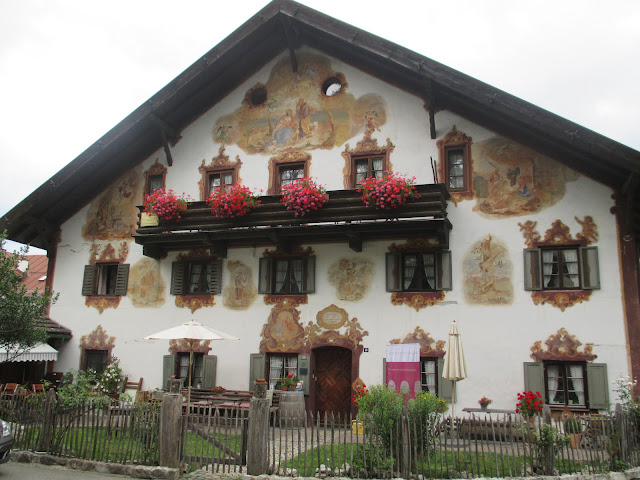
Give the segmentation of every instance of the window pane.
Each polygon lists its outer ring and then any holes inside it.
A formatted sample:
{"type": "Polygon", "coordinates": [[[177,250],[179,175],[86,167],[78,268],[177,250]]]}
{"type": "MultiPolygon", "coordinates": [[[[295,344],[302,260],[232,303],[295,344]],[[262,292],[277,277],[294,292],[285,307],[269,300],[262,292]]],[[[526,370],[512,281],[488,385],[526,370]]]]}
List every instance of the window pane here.
{"type": "Polygon", "coordinates": [[[86,360],[86,368],[94,371],[98,373],[102,373],[106,369],[107,359],[107,350],[85,350],[86,360]]]}
{"type": "Polygon", "coordinates": [[[417,288],[418,280],[417,281],[416,267],[418,263],[417,255],[405,255],[403,259],[403,289],[408,290],[413,288],[417,288]]]}
{"type": "Polygon", "coordinates": [[[463,150],[449,150],[447,153],[447,167],[449,188],[456,189],[460,189],[464,188],[464,159],[463,150]]]}
{"type": "Polygon", "coordinates": [[[376,176],[374,177],[379,178],[382,176],[383,170],[383,158],[375,158],[373,159],[372,160],[372,176],[376,176]]]}
{"type": "Polygon", "coordinates": [[[288,268],[289,264],[288,260],[276,260],[276,268],[275,291],[277,293],[288,293],[288,288],[285,284],[288,275],[288,268]]]}
{"type": "Polygon", "coordinates": [[[151,175],[149,178],[149,192],[147,193],[151,193],[154,191],[162,188],[162,182],[163,178],[162,175],[151,175]]]}
{"type": "Polygon", "coordinates": [[[221,179],[220,174],[210,174],[209,177],[209,193],[213,193],[217,191],[219,188],[221,183],[221,179]]]}
{"type": "Polygon", "coordinates": [[[558,266],[558,250],[543,250],[542,253],[543,275],[543,284],[544,288],[556,288],[560,287],[560,280],[558,274],[559,271],[558,266]]]}
{"type": "Polygon", "coordinates": [[[269,355],[269,378],[268,380],[270,389],[277,389],[281,388],[281,379],[288,375],[291,371],[294,377],[298,375],[297,362],[297,354],[291,355],[269,355]]]}
{"type": "Polygon", "coordinates": [[[421,359],[421,383],[423,391],[427,391],[433,394],[437,394],[436,387],[436,359],[421,359]]]}
{"type": "Polygon", "coordinates": [[[98,272],[96,294],[99,295],[114,295],[115,293],[118,265],[116,264],[103,264],[98,266],[98,272]]]}

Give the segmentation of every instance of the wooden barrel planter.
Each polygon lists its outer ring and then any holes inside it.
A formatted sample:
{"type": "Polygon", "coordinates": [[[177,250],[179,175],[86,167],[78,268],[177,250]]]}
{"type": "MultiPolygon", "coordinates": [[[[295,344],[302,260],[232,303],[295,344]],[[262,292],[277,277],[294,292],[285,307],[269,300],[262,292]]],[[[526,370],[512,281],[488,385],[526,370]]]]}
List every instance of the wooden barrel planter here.
{"type": "Polygon", "coordinates": [[[279,408],[280,424],[282,428],[300,428],[304,427],[305,421],[305,405],[303,392],[299,391],[283,391],[280,395],[279,408]]]}

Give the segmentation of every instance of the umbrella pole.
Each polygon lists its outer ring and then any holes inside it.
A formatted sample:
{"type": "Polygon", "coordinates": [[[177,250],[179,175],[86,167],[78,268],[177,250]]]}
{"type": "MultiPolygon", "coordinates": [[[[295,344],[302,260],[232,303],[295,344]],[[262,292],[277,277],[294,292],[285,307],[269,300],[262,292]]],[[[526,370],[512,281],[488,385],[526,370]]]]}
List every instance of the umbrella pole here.
{"type": "Polygon", "coordinates": [[[452,381],[452,425],[455,418],[455,386],[456,382],[454,381],[452,381]]]}

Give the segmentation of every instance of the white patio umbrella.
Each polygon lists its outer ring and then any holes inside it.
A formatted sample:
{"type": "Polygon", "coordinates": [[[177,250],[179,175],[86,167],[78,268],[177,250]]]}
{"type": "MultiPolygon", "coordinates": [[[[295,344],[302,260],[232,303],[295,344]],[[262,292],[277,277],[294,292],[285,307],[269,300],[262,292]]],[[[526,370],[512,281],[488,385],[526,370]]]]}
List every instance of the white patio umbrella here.
{"type": "Polygon", "coordinates": [[[160,339],[169,340],[186,340],[188,344],[190,353],[189,360],[188,383],[188,394],[187,403],[190,403],[192,369],[194,344],[202,340],[239,340],[238,338],[220,331],[213,329],[191,320],[178,326],[167,329],[148,336],[143,339],[148,340],[160,339]]]}
{"type": "Polygon", "coordinates": [[[457,382],[466,378],[467,376],[465,359],[459,331],[455,319],[450,327],[448,343],[444,359],[444,366],[442,374],[442,378],[452,382],[452,417],[455,417],[455,386],[457,382]]]}

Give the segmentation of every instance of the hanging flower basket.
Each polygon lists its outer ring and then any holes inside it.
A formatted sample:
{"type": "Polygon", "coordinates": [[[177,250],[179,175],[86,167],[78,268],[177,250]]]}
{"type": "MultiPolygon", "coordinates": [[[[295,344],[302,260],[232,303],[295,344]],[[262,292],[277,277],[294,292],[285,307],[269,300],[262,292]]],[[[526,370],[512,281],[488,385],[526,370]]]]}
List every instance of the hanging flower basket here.
{"type": "Polygon", "coordinates": [[[164,189],[158,189],[145,197],[144,204],[144,213],[150,214],[154,214],[160,219],[171,221],[178,221],[187,209],[187,202],[192,200],[184,194],[178,195],[172,190],[165,191],[164,189]]]}
{"type": "Polygon", "coordinates": [[[291,184],[285,185],[281,187],[282,197],[281,201],[287,208],[287,210],[293,210],[295,217],[302,217],[313,210],[317,210],[328,202],[328,196],[324,187],[316,184],[312,177],[300,179],[291,184]]]}
{"type": "Polygon", "coordinates": [[[211,208],[212,214],[220,218],[235,218],[243,216],[254,210],[261,202],[259,195],[255,194],[247,187],[243,185],[234,185],[229,187],[220,189],[210,194],[206,201],[207,205],[211,208]]]}
{"type": "Polygon", "coordinates": [[[362,201],[368,207],[374,206],[377,209],[392,209],[397,208],[409,201],[422,197],[417,191],[415,185],[415,177],[407,178],[395,172],[384,172],[382,177],[378,178],[374,177],[369,177],[363,180],[361,186],[357,191],[362,194],[362,201]]]}

